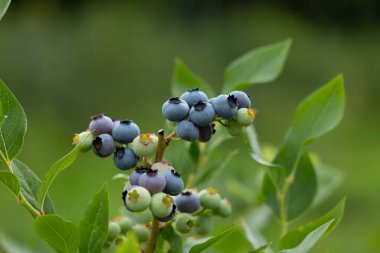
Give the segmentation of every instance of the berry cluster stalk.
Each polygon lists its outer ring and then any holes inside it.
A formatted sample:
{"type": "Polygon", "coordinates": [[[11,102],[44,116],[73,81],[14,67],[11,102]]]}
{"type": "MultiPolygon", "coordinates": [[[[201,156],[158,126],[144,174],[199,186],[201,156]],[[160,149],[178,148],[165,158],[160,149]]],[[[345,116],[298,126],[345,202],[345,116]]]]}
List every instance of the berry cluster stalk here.
{"type": "MultiPolygon", "coordinates": [[[[159,162],[163,160],[164,153],[166,148],[170,142],[172,138],[176,136],[176,132],[174,131],[169,135],[165,138],[164,135],[164,130],[162,129],[158,131],[158,146],[155,158],[155,163],[159,162]]],[[[159,225],[159,221],[155,218],[153,216],[152,225],[152,229],[146,253],[154,253],[157,241],[160,231],[159,225]]]]}

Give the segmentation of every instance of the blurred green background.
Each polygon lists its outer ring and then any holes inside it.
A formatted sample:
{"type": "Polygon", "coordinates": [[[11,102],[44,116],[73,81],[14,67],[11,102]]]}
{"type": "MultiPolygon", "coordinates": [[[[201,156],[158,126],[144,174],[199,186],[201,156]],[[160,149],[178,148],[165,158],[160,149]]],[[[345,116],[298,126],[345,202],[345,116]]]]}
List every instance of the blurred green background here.
{"type": "MultiPolygon", "coordinates": [[[[161,115],[161,105],[170,95],[170,84],[174,57],[181,57],[191,69],[212,84],[215,89],[221,89],[224,68],[230,61],[252,48],[291,37],[293,44],[284,70],[280,78],[272,83],[253,87],[248,91],[258,111],[256,124],[261,142],[279,146],[296,106],[303,98],[339,73],[344,74],[347,96],[346,115],[339,127],[313,144],[311,149],[319,154],[324,162],[341,169],[344,174],[344,182],[323,205],[303,216],[302,220],[306,221],[321,215],[332,207],[343,196],[347,196],[346,214],[340,226],[312,251],[316,253],[328,248],[332,252],[380,252],[380,205],[378,195],[380,191],[379,140],[380,136],[378,111],[380,98],[380,36],[379,3],[370,1],[209,1],[118,1],[85,1],[34,0],[12,2],[7,14],[0,23],[0,76],[20,100],[28,116],[28,131],[23,150],[19,157],[42,177],[51,164],[70,149],[72,134],[86,128],[91,114],[104,113],[116,118],[130,118],[139,124],[142,131],[151,132],[163,127],[164,121],[161,115]]],[[[51,190],[57,212],[78,224],[88,202],[103,182],[118,172],[114,167],[111,159],[100,159],[90,154],[83,154],[73,166],[59,176],[51,190]]],[[[16,203],[11,194],[1,187],[0,198],[0,231],[12,240],[26,245],[35,252],[51,252],[33,233],[31,226],[33,221],[28,213],[16,203]]],[[[254,186],[254,192],[259,188],[257,175],[258,167],[244,150],[214,183],[216,187],[234,179],[242,188],[254,186]]],[[[110,181],[111,213],[116,216],[120,203],[121,181],[110,181]]],[[[250,249],[244,238],[235,236],[240,243],[239,251],[246,252],[250,249]]],[[[221,187],[222,194],[233,197],[227,187],[221,187]]],[[[238,147],[243,141],[238,139],[229,143],[238,147]]],[[[225,252],[232,252],[227,243],[223,243],[225,252]]]]}

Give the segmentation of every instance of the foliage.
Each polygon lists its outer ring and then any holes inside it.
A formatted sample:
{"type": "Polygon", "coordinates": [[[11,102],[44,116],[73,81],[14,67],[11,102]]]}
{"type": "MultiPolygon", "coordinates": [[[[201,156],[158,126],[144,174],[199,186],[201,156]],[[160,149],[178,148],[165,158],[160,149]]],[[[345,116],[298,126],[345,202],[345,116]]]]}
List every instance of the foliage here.
{"type": "MultiPolygon", "coordinates": [[[[289,229],[289,222],[297,218],[312,206],[316,197],[323,190],[324,197],[328,194],[319,180],[319,164],[315,164],[308,148],[313,141],[337,126],[343,116],[345,103],[344,85],[342,76],[337,76],[301,102],[296,111],[291,125],[277,154],[272,160],[265,160],[253,125],[244,130],[244,139],[248,141],[252,159],[263,168],[262,195],[274,215],[265,208],[258,207],[241,219],[243,230],[252,246],[252,252],[275,252],[286,253],[307,252],[322,238],[328,234],[339,224],[344,212],[344,199],[334,208],[322,217],[297,228],[289,229]],[[280,238],[267,238],[261,232],[274,216],[279,223],[280,238]],[[265,216],[265,221],[258,225],[259,218],[265,216]]],[[[0,79],[0,182],[14,194],[19,204],[25,207],[35,220],[33,227],[36,234],[48,245],[57,252],[102,252],[107,245],[109,234],[109,208],[107,184],[104,184],[89,204],[78,227],[55,213],[49,193],[49,189],[57,176],[74,162],[79,153],[79,147],[84,141],[76,145],[69,153],[52,165],[42,180],[25,164],[16,158],[22,147],[27,128],[27,120],[23,108],[7,86],[0,79]]],[[[290,39],[255,49],[238,58],[226,67],[223,91],[228,93],[234,90],[245,90],[256,84],[267,83],[277,78],[282,71],[291,43],[290,39]]],[[[175,161],[176,166],[186,168],[183,176],[188,187],[206,185],[234,159],[240,150],[231,150],[222,162],[212,162],[210,158],[217,154],[219,145],[231,138],[221,121],[217,128],[217,135],[207,144],[195,142],[188,143],[179,142],[168,152],[164,154],[167,159],[175,161]]],[[[216,243],[239,229],[239,225],[232,226],[213,236],[193,239],[180,236],[172,223],[167,223],[160,229],[158,220],[153,219],[148,252],[183,252],[196,253],[203,252],[216,243]]],[[[200,88],[211,97],[215,96],[212,87],[192,71],[180,60],[176,60],[171,91],[174,96],[180,95],[185,89],[200,88]]],[[[141,231],[133,231],[129,230],[126,235],[120,235],[112,242],[113,252],[141,252],[141,231]]],[[[11,2],[6,0],[0,0],[0,20],[11,2]]],[[[324,174],[325,182],[333,183],[334,174],[324,174]]],[[[199,216],[208,216],[200,210],[199,216]]],[[[168,144],[161,140],[160,145],[168,144]]]]}

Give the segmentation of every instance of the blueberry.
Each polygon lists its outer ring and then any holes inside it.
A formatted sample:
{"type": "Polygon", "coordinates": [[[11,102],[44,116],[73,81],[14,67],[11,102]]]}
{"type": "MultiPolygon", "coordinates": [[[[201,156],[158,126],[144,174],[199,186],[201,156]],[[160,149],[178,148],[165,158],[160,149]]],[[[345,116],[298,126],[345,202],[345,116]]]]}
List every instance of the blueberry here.
{"type": "Polygon", "coordinates": [[[180,174],[176,172],[173,170],[169,171],[171,172],[164,172],[163,174],[166,180],[166,185],[163,191],[163,192],[173,196],[175,196],[179,194],[183,191],[184,184],[182,178],[181,180],[180,174]]]}
{"type": "Polygon", "coordinates": [[[165,218],[169,216],[172,213],[174,202],[173,198],[169,195],[164,193],[157,193],[152,196],[152,200],[150,205],[150,209],[153,215],[158,218],[165,218]]]}
{"type": "Polygon", "coordinates": [[[232,136],[237,136],[241,135],[243,129],[241,125],[235,120],[231,120],[233,119],[229,120],[228,119],[227,125],[227,129],[228,133],[232,136]]]}
{"type": "Polygon", "coordinates": [[[208,209],[216,210],[219,206],[221,201],[221,197],[220,196],[214,188],[210,188],[200,191],[198,194],[202,206],[208,209]]]}
{"type": "Polygon", "coordinates": [[[129,190],[124,191],[122,195],[125,207],[130,211],[135,212],[140,212],[148,208],[151,202],[151,196],[147,189],[143,187],[137,186],[135,186],[129,190]]]}
{"type": "Polygon", "coordinates": [[[165,172],[169,172],[175,169],[170,165],[172,164],[164,161],[159,161],[161,162],[154,163],[151,167],[152,170],[159,170],[157,171],[163,173],[165,172]]]}
{"type": "Polygon", "coordinates": [[[135,170],[130,176],[129,180],[131,185],[138,185],[138,181],[141,175],[142,175],[148,171],[148,168],[146,167],[137,167],[135,170]]]}
{"type": "Polygon", "coordinates": [[[132,149],[131,149],[127,147],[123,148],[117,149],[115,153],[114,154],[114,163],[116,166],[118,168],[122,170],[127,170],[135,167],[136,166],[139,159],[135,154],[132,149]]]}
{"type": "Polygon", "coordinates": [[[249,97],[246,92],[240,91],[234,91],[229,94],[232,95],[237,99],[237,105],[239,109],[242,108],[251,108],[251,102],[249,97]]]}
{"type": "Polygon", "coordinates": [[[89,125],[89,130],[93,132],[94,136],[97,136],[101,134],[111,134],[113,126],[113,122],[111,118],[102,114],[98,114],[91,117],[91,121],[89,125]]]}
{"type": "Polygon", "coordinates": [[[125,121],[120,121],[120,123],[115,125],[112,130],[112,135],[116,142],[123,143],[125,144],[130,143],[140,134],[140,130],[137,124],[129,120],[123,120],[125,121]]]}
{"type": "Polygon", "coordinates": [[[195,88],[187,91],[180,96],[180,98],[186,101],[189,106],[190,107],[199,102],[207,102],[208,100],[208,99],[207,95],[203,92],[198,89],[200,88],[195,88]]]}
{"type": "Polygon", "coordinates": [[[139,185],[145,188],[152,194],[160,192],[165,188],[166,182],[165,178],[161,173],[156,170],[153,170],[149,169],[146,173],[140,176],[139,181],[139,185]]]}
{"type": "Polygon", "coordinates": [[[154,217],[161,222],[167,222],[171,220],[175,217],[176,213],[176,206],[174,203],[173,206],[171,213],[166,217],[164,218],[154,217]]]}
{"type": "Polygon", "coordinates": [[[101,134],[94,139],[92,143],[92,148],[95,153],[96,154],[101,157],[106,157],[111,155],[115,150],[116,146],[114,141],[111,135],[107,134],[101,134]]]}
{"type": "Polygon", "coordinates": [[[190,120],[198,126],[206,126],[210,124],[214,119],[216,115],[214,107],[209,103],[205,102],[199,102],[193,106],[190,111],[189,116],[190,120]]]}
{"type": "Polygon", "coordinates": [[[150,232],[145,225],[139,224],[137,224],[133,226],[131,230],[135,233],[139,242],[139,243],[143,243],[147,241],[149,237],[150,233],[150,232]]]}
{"type": "Polygon", "coordinates": [[[217,98],[213,97],[215,98],[211,98],[208,100],[208,104],[209,103],[212,105],[214,105],[215,99],[217,98]]]}
{"type": "Polygon", "coordinates": [[[213,226],[213,221],[211,217],[207,216],[198,216],[196,220],[195,232],[199,235],[205,235],[210,233],[211,232],[214,225],[213,226]]]}
{"type": "Polygon", "coordinates": [[[198,196],[190,191],[186,191],[177,196],[175,200],[175,204],[177,205],[177,209],[181,212],[186,213],[193,213],[197,211],[200,207],[200,200],[198,196]]]}
{"type": "Polygon", "coordinates": [[[73,140],[73,144],[79,145],[79,147],[78,147],[81,152],[86,152],[90,150],[91,150],[92,144],[92,142],[94,138],[90,131],[89,130],[78,134],[75,134],[73,140]]]}
{"type": "Polygon", "coordinates": [[[121,229],[118,223],[114,222],[110,222],[108,226],[108,235],[107,239],[108,241],[112,241],[121,233],[121,229]]]}
{"type": "Polygon", "coordinates": [[[158,144],[158,136],[153,133],[149,133],[145,134],[142,134],[136,137],[133,141],[131,145],[131,147],[137,156],[145,157],[149,157],[153,155],[157,150],[158,144]]]}
{"type": "Polygon", "coordinates": [[[232,210],[231,203],[226,199],[224,199],[221,201],[216,213],[222,217],[227,217],[231,215],[232,210]]]}
{"type": "Polygon", "coordinates": [[[176,134],[182,139],[188,141],[194,141],[198,139],[199,135],[199,130],[197,126],[192,122],[188,120],[184,120],[179,122],[176,128],[176,134]]]}
{"type": "Polygon", "coordinates": [[[125,234],[131,229],[134,224],[134,221],[129,217],[122,217],[118,222],[119,225],[121,230],[121,234],[125,234]]]}
{"type": "Polygon", "coordinates": [[[255,113],[252,108],[241,108],[240,110],[239,108],[237,115],[236,114],[236,119],[237,123],[243,126],[248,126],[252,124],[254,120],[255,116],[255,113]]]}
{"type": "Polygon", "coordinates": [[[176,218],[175,225],[176,229],[181,233],[189,233],[195,225],[196,223],[196,218],[190,214],[186,213],[182,213],[176,218]]]}
{"type": "Polygon", "coordinates": [[[217,115],[225,119],[232,119],[237,113],[238,108],[237,105],[237,99],[232,95],[220,95],[214,100],[213,105],[217,115]]]}
{"type": "Polygon", "coordinates": [[[208,142],[211,138],[214,133],[215,135],[216,130],[215,129],[215,124],[211,124],[206,126],[200,127],[199,128],[199,136],[198,140],[201,142],[208,142]]]}
{"type": "Polygon", "coordinates": [[[171,121],[180,121],[186,118],[188,114],[190,109],[188,105],[184,100],[177,97],[172,97],[174,98],[171,98],[163,104],[162,109],[162,113],[167,120],[171,121]]]}

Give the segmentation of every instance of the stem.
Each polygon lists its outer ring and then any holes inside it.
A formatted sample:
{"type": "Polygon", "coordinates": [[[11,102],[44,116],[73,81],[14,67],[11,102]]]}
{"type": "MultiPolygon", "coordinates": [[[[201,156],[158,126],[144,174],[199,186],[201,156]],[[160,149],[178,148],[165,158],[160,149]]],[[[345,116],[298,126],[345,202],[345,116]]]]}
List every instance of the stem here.
{"type": "MultiPolygon", "coordinates": [[[[172,139],[176,136],[176,132],[174,131],[165,138],[164,135],[164,130],[162,129],[158,131],[158,145],[156,154],[155,158],[155,162],[159,162],[162,161],[166,147],[167,147],[172,139]]],[[[160,223],[157,219],[153,217],[152,224],[152,229],[147,249],[146,248],[146,253],[154,253],[157,241],[160,231],[160,223]]]]}

